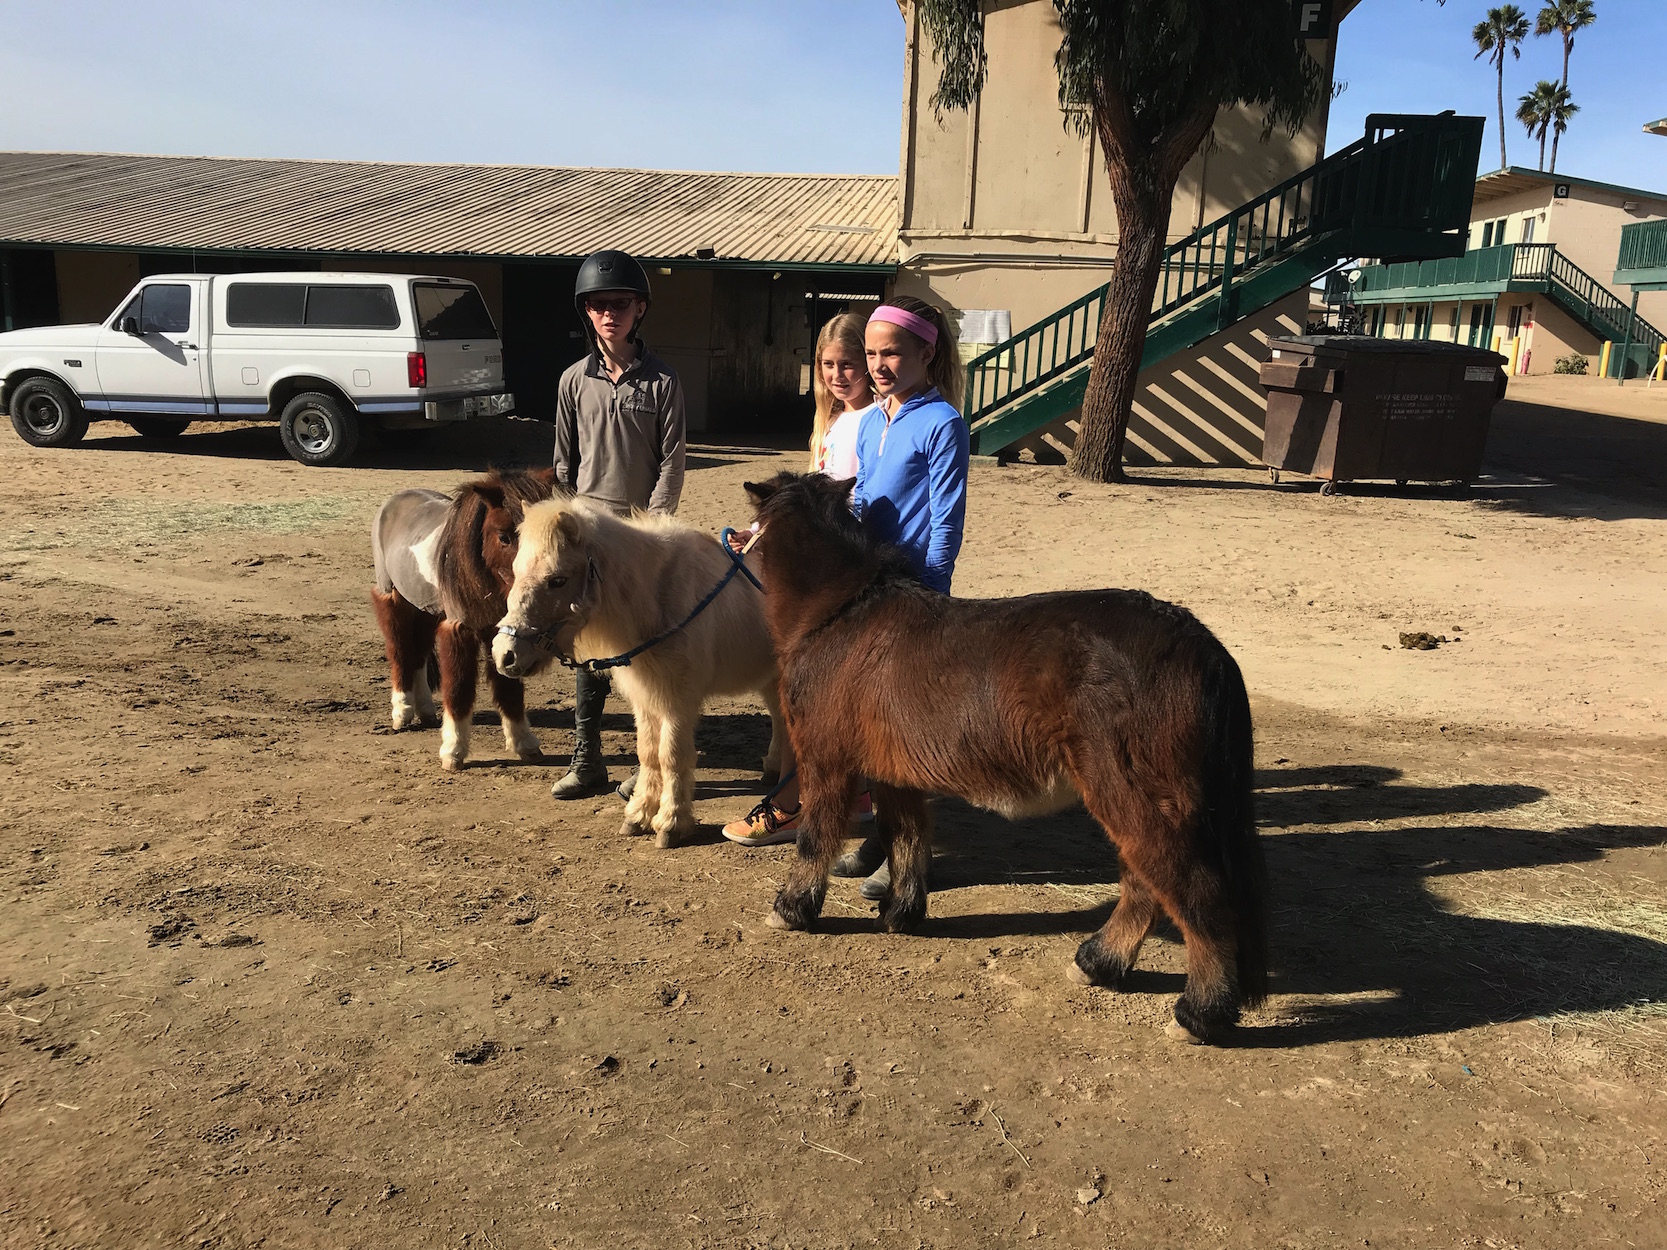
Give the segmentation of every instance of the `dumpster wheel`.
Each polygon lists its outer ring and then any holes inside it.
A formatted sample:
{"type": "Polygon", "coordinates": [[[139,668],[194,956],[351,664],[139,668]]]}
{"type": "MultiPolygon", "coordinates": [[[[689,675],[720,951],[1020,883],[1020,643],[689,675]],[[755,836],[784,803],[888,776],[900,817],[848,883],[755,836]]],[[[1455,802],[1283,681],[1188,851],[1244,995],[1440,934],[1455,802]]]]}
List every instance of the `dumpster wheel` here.
{"type": "Polygon", "coordinates": [[[1337,482],[1333,480],[1327,480],[1322,484],[1320,492],[1322,496],[1330,497],[1335,496],[1339,493],[1339,487],[1337,482]]]}
{"type": "Polygon", "coordinates": [[[1280,472],[1277,468],[1269,467],[1268,472],[1271,483],[1276,485],[1280,483],[1280,472]]]}

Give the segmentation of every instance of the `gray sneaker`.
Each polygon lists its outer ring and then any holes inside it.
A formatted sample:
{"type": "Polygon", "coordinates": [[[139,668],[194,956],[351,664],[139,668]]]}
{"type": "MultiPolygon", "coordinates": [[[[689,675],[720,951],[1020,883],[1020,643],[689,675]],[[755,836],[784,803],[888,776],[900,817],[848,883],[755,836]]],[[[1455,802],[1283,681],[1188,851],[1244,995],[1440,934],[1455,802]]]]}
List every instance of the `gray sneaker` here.
{"type": "Polygon", "coordinates": [[[855,849],[841,856],[831,868],[832,875],[849,878],[867,877],[886,864],[887,853],[884,843],[876,836],[869,836],[855,849]]]}
{"type": "MultiPolygon", "coordinates": [[[[884,863],[864,880],[859,888],[859,892],[863,898],[876,902],[884,899],[890,890],[892,879],[889,861],[884,863]]],[[[934,885],[932,872],[929,868],[926,885],[929,893],[934,885]]]]}
{"type": "Polygon", "coordinates": [[[572,800],[600,795],[610,790],[610,782],[605,769],[573,769],[566,774],[553,785],[551,793],[554,798],[560,800],[572,800]]]}

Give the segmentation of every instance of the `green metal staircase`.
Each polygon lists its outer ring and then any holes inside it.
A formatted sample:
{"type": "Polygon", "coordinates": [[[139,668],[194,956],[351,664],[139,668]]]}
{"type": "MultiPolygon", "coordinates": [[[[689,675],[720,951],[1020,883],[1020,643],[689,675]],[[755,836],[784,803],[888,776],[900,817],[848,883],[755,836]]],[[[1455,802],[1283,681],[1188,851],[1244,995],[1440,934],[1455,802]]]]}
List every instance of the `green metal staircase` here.
{"type": "MultiPolygon", "coordinates": [[[[1371,115],[1363,137],[1166,249],[1142,360],[1143,368],[1185,350],[1304,287],[1343,259],[1362,256],[1409,258],[1456,256],[1464,252],[1484,119],[1448,115],[1371,115]]],[[[1102,286],[969,361],[964,408],[975,454],[992,455],[1081,406],[1108,287],[1102,286]]]]}

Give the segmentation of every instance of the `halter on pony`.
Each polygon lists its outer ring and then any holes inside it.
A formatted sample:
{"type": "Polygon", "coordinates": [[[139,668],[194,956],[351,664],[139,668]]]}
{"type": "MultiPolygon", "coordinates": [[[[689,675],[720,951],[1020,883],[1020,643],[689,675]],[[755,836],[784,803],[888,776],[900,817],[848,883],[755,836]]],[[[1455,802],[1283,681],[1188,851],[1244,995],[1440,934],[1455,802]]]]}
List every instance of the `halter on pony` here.
{"type": "MultiPolygon", "coordinates": [[[[756,541],[761,531],[755,532],[739,554],[731,548],[729,541],[735,530],[726,526],[719,537],[720,546],[731,562],[731,566],[717,583],[678,624],[622,654],[604,659],[578,660],[562,654],[553,641],[560,626],[554,625],[535,631],[500,623],[496,632],[527,643],[567,668],[595,673],[629,665],[634,658],[679,633],[691,623],[711,604],[739,572],[762,594],[765,590],[755,575],[745,566],[743,557],[756,541]]],[[[601,582],[600,573],[593,558],[587,556],[587,581],[601,582]]]]}

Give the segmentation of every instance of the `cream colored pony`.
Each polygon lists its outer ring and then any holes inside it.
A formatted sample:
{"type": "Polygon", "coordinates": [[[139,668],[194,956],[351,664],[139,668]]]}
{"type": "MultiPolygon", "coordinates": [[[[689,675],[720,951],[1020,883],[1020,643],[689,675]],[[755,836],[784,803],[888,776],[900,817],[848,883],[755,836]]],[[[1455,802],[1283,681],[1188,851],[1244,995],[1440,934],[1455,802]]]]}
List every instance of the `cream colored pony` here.
{"type": "MultiPolygon", "coordinates": [[[[505,677],[525,678],[557,659],[580,662],[618,656],[675,628],[732,568],[730,557],[714,538],[670,517],[640,513],[621,518],[602,506],[578,498],[530,504],[522,521],[508,608],[493,643],[493,663],[505,677]]],[[[767,781],[777,773],[784,739],[778,699],[778,671],[758,589],[738,575],[692,620],[622,666],[606,670],[634,709],[640,772],[622,824],[625,834],[655,833],[657,847],[675,846],[697,828],[692,808],[695,755],[693,732],[705,700],[715,695],[758,692],[769,712],[773,729],[764,768],[767,781]]]]}

